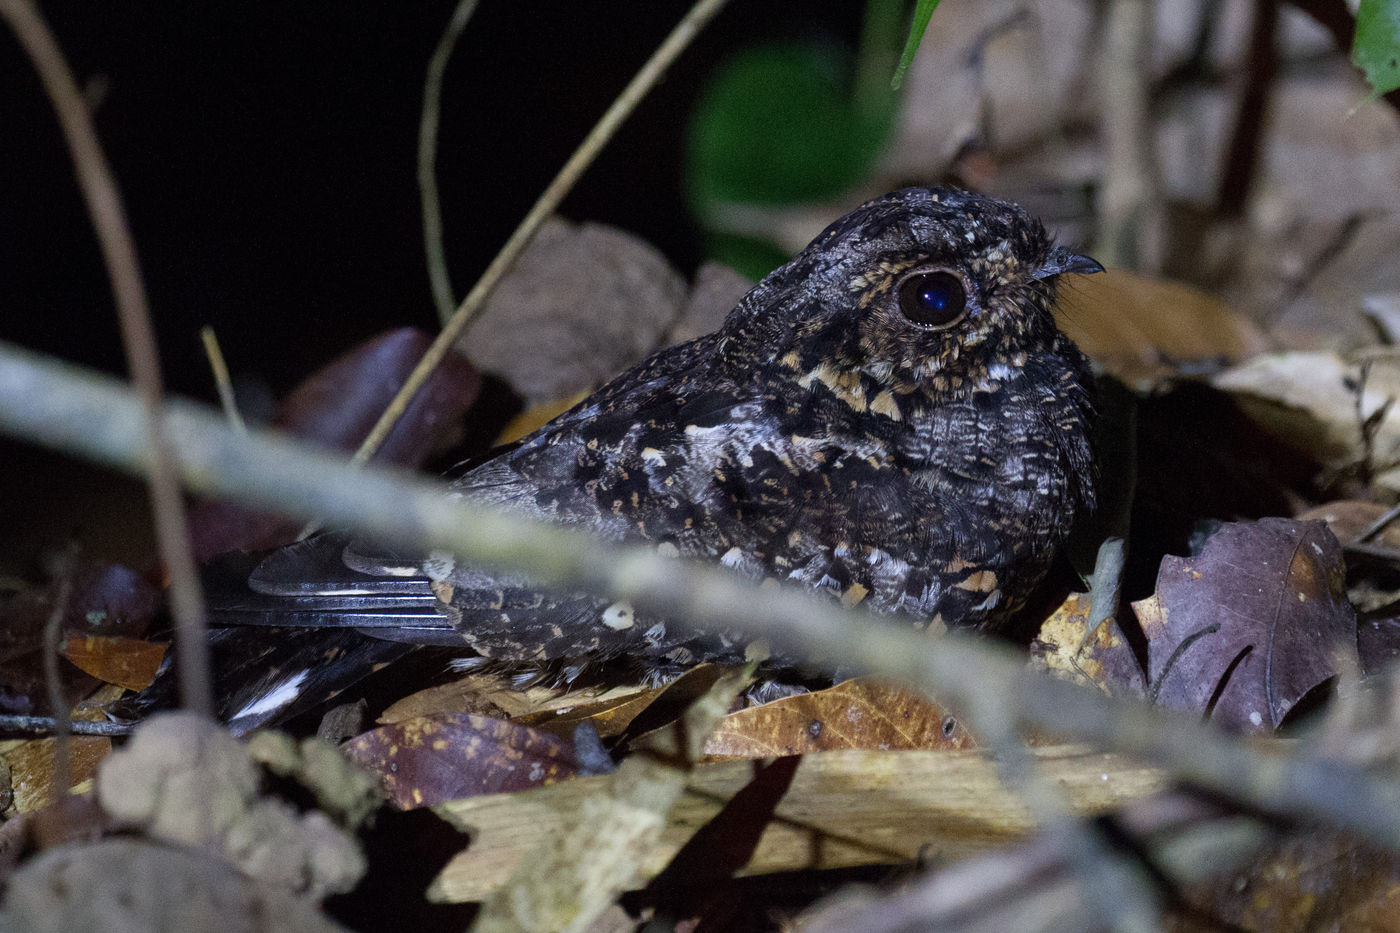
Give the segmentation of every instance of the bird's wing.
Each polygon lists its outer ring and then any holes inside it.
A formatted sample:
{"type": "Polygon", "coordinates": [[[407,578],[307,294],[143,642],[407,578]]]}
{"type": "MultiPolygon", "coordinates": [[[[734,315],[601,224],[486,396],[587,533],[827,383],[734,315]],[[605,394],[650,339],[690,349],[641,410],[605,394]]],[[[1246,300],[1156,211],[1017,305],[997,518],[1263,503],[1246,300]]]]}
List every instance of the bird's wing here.
{"type": "MultiPolygon", "coordinates": [[[[885,439],[862,436],[851,418],[811,416],[800,398],[765,396],[759,382],[728,381],[704,371],[703,391],[689,382],[703,358],[653,381],[633,380],[630,392],[602,392],[511,451],[461,478],[454,489],[466,499],[585,529],[607,540],[652,545],[664,554],[716,562],[747,578],[796,582],[879,611],[925,615],[942,600],[946,581],[935,572],[940,566],[977,563],[976,541],[961,542],[936,530],[974,525],[956,515],[960,503],[941,502],[910,466],[893,460],[885,439]]],[[[632,612],[632,607],[580,594],[541,593],[524,579],[455,566],[444,578],[454,620],[474,647],[489,655],[516,658],[632,655],[684,665],[698,659],[733,659],[743,652],[741,640],[726,633],[696,634],[632,612]]]]}

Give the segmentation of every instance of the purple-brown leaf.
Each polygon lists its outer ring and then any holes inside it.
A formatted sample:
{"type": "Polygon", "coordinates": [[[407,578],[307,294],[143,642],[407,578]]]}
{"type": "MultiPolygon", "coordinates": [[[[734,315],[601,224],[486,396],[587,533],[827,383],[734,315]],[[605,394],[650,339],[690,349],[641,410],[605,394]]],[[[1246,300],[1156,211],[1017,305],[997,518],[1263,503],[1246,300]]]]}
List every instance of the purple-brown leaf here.
{"type": "MultiPolygon", "coordinates": [[[[289,433],[339,450],[352,451],[360,445],[431,343],[429,335],[411,327],[386,332],[356,347],[308,377],[279,404],[273,424],[289,433]]],[[[480,392],[480,375],[463,356],[450,352],[406,409],[375,456],[375,462],[417,467],[431,454],[452,444],[457,426],[480,392]]],[[[228,501],[204,501],[192,510],[190,525],[197,558],[200,562],[232,550],[256,550],[291,542],[302,523],[273,514],[257,512],[228,501]]]]}
{"type": "Polygon", "coordinates": [[[347,742],[344,747],[352,759],[380,775],[393,802],[402,809],[412,809],[477,795],[527,789],[572,777],[577,771],[572,746],[555,736],[502,720],[474,714],[436,714],[398,722],[371,730],[347,742]]]}
{"type": "Polygon", "coordinates": [[[1207,540],[1199,557],[1166,557],[1161,564],[1154,596],[1133,604],[1148,640],[1149,694],[1163,706],[1206,711],[1222,726],[1243,732],[1272,732],[1303,696],[1336,674],[1338,652],[1356,657],[1356,620],[1345,594],[1345,571],[1340,545],[1323,523],[1268,517],[1257,522],[1225,524],[1207,540]]]}

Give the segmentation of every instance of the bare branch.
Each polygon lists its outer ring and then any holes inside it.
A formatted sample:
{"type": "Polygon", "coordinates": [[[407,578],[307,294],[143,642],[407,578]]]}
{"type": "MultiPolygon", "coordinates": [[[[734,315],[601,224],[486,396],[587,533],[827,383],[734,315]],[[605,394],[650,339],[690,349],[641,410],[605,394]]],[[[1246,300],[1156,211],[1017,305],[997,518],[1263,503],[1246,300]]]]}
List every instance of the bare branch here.
{"type": "MultiPolygon", "coordinates": [[[[1314,756],[1297,744],[1246,743],[1184,714],[1120,700],[1027,670],[1022,657],[1005,645],[955,635],[934,639],[884,618],[839,606],[787,588],[755,588],[718,567],[667,558],[646,547],[606,545],[582,533],[449,499],[438,484],[390,470],[354,468],[340,459],[264,432],[240,439],[216,414],[182,401],[166,404],[168,437],[186,484],[197,493],[240,499],[301,516],[322,515],[331,522],[376,535],[393,544],[444,549],[481,565],[527,572],[542,585],[598,591],[663,616],[710,627],[739,628],[786,651],[914,685],[957,709],[975,709],[978,694],[1000,696],[1019,722],[1154,762],[1179,777],[1272,812],[1321,818],[1400,851],[1400,783],[1352,764],[1314,756]]],[[[151,466],[142,402],[118,381],[0,343],[0,431],[139,473],[151,466]]]]}

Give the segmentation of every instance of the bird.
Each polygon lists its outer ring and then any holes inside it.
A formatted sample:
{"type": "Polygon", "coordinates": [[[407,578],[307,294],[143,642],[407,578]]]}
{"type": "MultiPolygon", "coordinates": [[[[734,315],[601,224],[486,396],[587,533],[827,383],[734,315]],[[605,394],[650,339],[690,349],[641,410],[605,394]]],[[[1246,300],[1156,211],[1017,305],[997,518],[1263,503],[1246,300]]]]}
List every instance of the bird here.
{"type": "MultiPolygon", "coordinates": [[[[446,496],[586,530],[603,541],[648,545],[665,555],[720,564],[744,579],[795,584],[919,629],[998,630],[1024,604],[1061,550],[1075,518],[1095,505],[1094,398],[1092,366],[1052,317],[1060,276],[1101,272],[1099,262],[1055,243],[1042,224],[1012,202],[950,188],[910,187],[870,200],[829,225],[808,246],[749,290],[713,333],[661,351],[617,376],[550,423],[465,470],[446,487],[446,496]]],[[[588,666],[623,659],[657,681],[699,663],[743,660],[747,644],[737,631],[698,631],[681,620],[649,617],[626,604],[587,593],[541,591],[526,576],[485,570],[447,554],[397,554],[349,534],[327,533],[256,558],[240,592],[216,605],[216,622],[344,628],[402,645],[447,645],[508,665],[554,665],[567,681],[588,666]]]]}

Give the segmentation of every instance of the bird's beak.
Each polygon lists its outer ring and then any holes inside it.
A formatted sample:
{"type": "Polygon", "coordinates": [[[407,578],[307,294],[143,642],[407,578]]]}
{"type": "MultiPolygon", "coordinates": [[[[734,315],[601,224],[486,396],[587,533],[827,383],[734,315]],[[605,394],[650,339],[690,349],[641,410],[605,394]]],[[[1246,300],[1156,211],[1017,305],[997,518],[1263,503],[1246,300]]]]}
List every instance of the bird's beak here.
{"type": "Polygon", "coordinates": [[[1063,247],[1056,247],[1051,253],[1049,257],[1036,273],[1036,278],[1045,278],[1056,275],[1069,273],[1078,274],[1091,274],[1105,271],[1105,267],[1091,257],[1073,252],[1063,247]]]}

